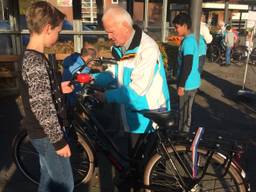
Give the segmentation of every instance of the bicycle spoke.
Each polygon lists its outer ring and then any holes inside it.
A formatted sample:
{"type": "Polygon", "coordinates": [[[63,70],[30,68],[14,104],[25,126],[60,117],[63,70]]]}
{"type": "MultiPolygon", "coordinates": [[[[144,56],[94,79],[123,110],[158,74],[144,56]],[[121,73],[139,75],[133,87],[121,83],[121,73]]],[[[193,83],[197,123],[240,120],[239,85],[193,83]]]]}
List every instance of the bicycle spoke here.
{"type": "MultiPolygon", "coordinates": [[[[168,157],[171,157],[178,172],[182,179],[186,185],[181,187],[179,182],[177,173],[174,169],[172,164],[161,155],[157,159],[157,155],[152,159],[156,160],[152,162],[151,166],[147,167],[150,172],[146,172],[145,186],[149,180],[149,188],[146,192],[163,192],[161,191],[180,192],[184,191],[193,192],[245,192],[246,187],[238,172],[233,172],[235,171],[232,165],[227,169],[226,165],[223,159],[210,156],[210,163],[207,159],[207,153],[203,153],[199,152],[198,165],[198,179],[193,179],[187,176],[187,175],[180,164],[180,161],[176,160],[174,154],[171,149],[168,157]],[[206,162],[209,162],[208,166],[205,170],[206,162]]],[[[191,172],[192,165],[191,152],[186,150],[186,147],[181,151],[177,152],[182,161],[191,172]]]]}
{"type": "Polygon", "coordinates": [[[179,185],[177,181],[178,180],[173,178],[177,176],[173,173],[173,169],[171,169],[171,167],[170,163],[161,161],[159,163],[152,174],[152,188],[157,188],[153,190],[156,191],[168,191],[169,189],[176,190],[179,185]]]}
{"type": "MultiPolygon", "coordinates": [[[[34,149],[27,136],[23,131],[17,138],[14,143],[14,149],[15,162],[17,166],[26,177],[31,181],[36,184],[38,184],[40,176],[39,156],[35,149],[34,149]]],[[[72,153],[70,160],[74,177],[75,185],[77,186],[83,182],[87,182],[90,178],[93,172],[94,168],[94,161],[93,155],[90,149],[84,141],[80,140],[72,140],[75,142],[70,143],[70,146],[72,153]]],[[[78,138],[81,139],[80,135],[78,138]]]]}

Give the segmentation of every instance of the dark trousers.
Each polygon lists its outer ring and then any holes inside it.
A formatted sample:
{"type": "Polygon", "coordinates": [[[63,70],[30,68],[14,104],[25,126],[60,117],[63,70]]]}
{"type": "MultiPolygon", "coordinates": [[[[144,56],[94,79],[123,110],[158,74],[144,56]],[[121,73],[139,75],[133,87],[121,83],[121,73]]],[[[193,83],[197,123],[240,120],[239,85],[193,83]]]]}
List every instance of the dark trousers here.
{"type": "Polygon", "coordinates": [[[183,96],[179,97],[179,131],[184,132],[189,132],[190,130],[192,115],[192,108],[194,101],[197,90],[196,88],[196,90],[186,91],[185,92],[183,96]]]}

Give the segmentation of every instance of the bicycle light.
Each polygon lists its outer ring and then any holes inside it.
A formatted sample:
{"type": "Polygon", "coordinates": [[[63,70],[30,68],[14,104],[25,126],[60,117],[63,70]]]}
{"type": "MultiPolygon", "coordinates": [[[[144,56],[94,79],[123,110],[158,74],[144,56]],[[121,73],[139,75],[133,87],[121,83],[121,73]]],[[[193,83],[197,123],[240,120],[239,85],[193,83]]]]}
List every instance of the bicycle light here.
{"type": "Polygon", "coordinates": [[[80,73],[82,74],[77,74],[76,81],[78,81],[80,83],[85,83],[86,84],[91,82],[92,80],[92,79],[91,75],[87,74],[84,74],[80,73]]]}

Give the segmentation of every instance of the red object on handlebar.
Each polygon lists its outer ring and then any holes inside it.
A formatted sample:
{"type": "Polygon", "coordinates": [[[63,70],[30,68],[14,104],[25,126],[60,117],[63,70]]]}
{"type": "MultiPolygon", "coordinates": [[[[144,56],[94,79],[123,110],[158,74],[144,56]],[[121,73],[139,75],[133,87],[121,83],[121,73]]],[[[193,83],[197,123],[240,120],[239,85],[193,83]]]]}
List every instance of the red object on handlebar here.
{"type": "Polygon", "coordinates": [[[91,82],[92,80],[92,79],[91,75],[87,74],[78,74],[76,78],[76,82],[77,81],[80,83],[86,83],[86,84],[91,82]]]}

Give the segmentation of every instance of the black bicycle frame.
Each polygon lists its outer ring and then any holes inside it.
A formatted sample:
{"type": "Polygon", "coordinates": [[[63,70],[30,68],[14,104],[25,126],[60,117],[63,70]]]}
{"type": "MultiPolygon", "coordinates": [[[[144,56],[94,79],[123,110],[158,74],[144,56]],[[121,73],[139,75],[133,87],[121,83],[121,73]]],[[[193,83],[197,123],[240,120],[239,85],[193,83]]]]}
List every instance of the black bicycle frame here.
{"type": "Polygon", "coordinates": [[[128,155],[126,155],[122,154],[116,145],[110,137],[106,132],[104,128],[101,124],[96,118],[93,114],[93,113],[89,111],[85,105],[80,102],[79,103],[80,107],[81,107],[83,112],[86,114],[86,118],[81,120],[84,123],[80,127],[78,131],[89,139],[91,143],[94,143],[92,145],[96,144],[97,148],[98,149],[102,152],[103,152],[106,157],[119,172],[126,172],[128,168],[129,163],[133,164],[142,163],[137,159],[139,158],[146,155],[143,150],[140,149],[145,149],[145,151],[152,152],[152,148],[154,148],[153,144],[157,141],[155,140],[151,142],[147,142],[145,148],[143,148],[144,142],[150,134],[141,134],[135,146],[132,157],[128,157],[128,155]]]}
{"type": "MultiPolygon", "coordinates": [[[[128,157],[128,156],[121,153],[116,145],[107,133],[106,133],[104,128],[90,110],[90,107],[86,106],[83,102],[79,102],[80,106],[87,117],[82,120],[83,124],[79,129],[80,132],[89,139],[91,143],[96,144],[97,148],[98,149],[105,154],[105,155],[115,168],[120,172],[124,173],[128,173],[129,164],[132,165],[139,163],[143,165],[147,162],[152,151],[157,152],[165,158],[171,161],[171,165],[175,171],[176,175],[177,175],[176,179],[182,189],[186,191],[191,189],[194,185],[200,181],[206,173],[207,169],[214,153],[218,151],[210,148],[209,147],[206,156],[206,162],[202,171],[202,174],[197,178],[193,178],[190,170],[180,156],[176,150],[175,145],[171,139],[165,134],[161,137],[161,132],[162,128],[160,128],[153,133],[152,134],[141,134],[134,148],[132,157],[128,157]],[[191,182],[185,181],[179,172],[175,164],[172,159],[168,153],[165,143],[168,140],[168,145],[173,151],[175,159],[178,161],[187,175],[191,182]],[[150,139],[150,142],[147,141],[146,143],[143,141],[150,139]],[[149,137],[151,135],[154,137],[149,137]]],[[[230,166],[232,159],[231,157],[227,157],[226,161],[224,161],[223,166],[225,166],[227,170],[230,166]]],[[[144,186],[144,188],[150,188],[150,186],[144,186]]],[[[227,173],[226,170],[223,176],[227,173]]]]}

